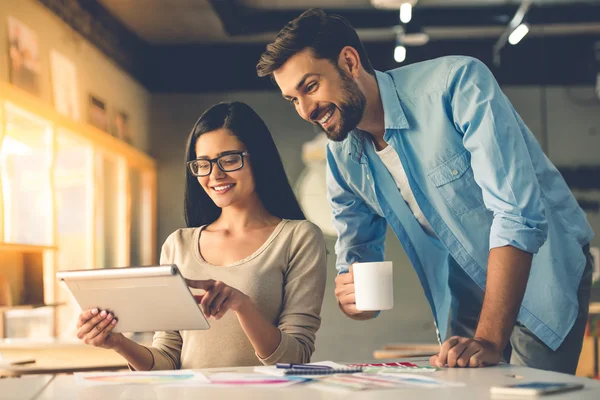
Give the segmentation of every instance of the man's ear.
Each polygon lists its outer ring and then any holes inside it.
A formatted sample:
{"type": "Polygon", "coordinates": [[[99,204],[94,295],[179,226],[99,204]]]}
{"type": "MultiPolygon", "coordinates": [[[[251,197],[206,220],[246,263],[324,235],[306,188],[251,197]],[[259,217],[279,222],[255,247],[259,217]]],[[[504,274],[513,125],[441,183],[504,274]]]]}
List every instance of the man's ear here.
{"type": "Polygon", "coordinates": [[[359,77],[360,70],[362,67],[359,55],[355,48],[349,46],[345,46],[340,52],[338,59],[338,67],[347,73],[352,77],[355,78],[359,77]]]}

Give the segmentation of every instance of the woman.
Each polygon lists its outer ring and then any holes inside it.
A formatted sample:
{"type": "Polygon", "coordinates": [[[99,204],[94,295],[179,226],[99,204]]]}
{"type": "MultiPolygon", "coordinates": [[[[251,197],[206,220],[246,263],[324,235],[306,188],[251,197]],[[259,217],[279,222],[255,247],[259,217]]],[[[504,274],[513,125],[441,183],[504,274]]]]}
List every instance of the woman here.
{"type": "Polygon", "coordinates": [[[89,344],[116,350],[137,370],[192,368],[270,364],[278,362],[307,363],[314,350],[315,334],[320,325],[320,314],[326,278],[326,250],[323,236],[319,228],[306,220],[287,180],[281,160],[268,128],[259,116],[246,104],[235,102],[218,104],[210,108],[199,118],[190,135],[187,148],[187,176],[185,194],[185,217],[188,228],[178,230],[169,236],[162,248],[160,264],[176,264],[185,277],[203,311],[211,320],[211,328],[204,331],[156,332],[151,347],[144,347],[111,330],[118,324],[116,317],[105,311],[87,310],[80,315],[78,337],[89,344]]]}

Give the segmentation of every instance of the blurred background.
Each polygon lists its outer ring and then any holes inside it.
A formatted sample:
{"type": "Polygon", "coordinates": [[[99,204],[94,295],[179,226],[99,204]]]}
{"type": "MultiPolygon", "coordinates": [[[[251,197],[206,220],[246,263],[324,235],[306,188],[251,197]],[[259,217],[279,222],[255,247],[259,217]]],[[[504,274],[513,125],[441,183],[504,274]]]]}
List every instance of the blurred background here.
{"type": "MultiPolygon", "coordinates": [[[[431,312],[417,278],[397,239],[389,232],[386,247],[387,259],[394,261],[395,307],[369,322],[352,322],[339,311],[333,294],[335,234],[331,228],[325,193],[324,138],[316,128],[299,118],[269,79],[256,78],[255,66],[266,45],[285,24],[308,8],[319,7],[346,17],[358,31],[375,68],[382,71],[446,55],[470,55],[483,61],[493,72],[504,91],[576,195],[595,231],[600,233],[600,1],[588,0],[181,0],[1,0],[0,5],[0,335],[0,351],[15,345],[40,348],[75,343],[75,321],[79,310],[54,277],[57,270],[108,268],[156,263],[163,242],[171,232],[183,226],[184,151],[186,137],[199,115],[213,103],[236,100],[246,102],[262,116],[273,134],[289,178],[307,214],[326,233],[329,252],[328,281],[314,360],[352,361],[371,358],[373,351],[389,343],[436,343],[431,312]]],[[[600,245],[600,235],[591,244],[600,245]]]]}

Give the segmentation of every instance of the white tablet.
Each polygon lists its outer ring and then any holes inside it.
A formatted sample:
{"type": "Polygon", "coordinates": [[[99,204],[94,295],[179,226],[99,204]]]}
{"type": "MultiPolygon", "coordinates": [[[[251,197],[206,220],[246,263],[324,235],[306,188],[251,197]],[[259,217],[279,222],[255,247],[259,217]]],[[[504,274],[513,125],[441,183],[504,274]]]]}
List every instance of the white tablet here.
{"type": "Polygon", "coordinates": [[[175,265],[161,266],[133,267],[57,272],[57,278],[65,283],[82,310],[93,308],[111,311],[119,320],[113,332],[152,332],[159,331],[204,330],[210,327],[208,322],[175,265]]]}

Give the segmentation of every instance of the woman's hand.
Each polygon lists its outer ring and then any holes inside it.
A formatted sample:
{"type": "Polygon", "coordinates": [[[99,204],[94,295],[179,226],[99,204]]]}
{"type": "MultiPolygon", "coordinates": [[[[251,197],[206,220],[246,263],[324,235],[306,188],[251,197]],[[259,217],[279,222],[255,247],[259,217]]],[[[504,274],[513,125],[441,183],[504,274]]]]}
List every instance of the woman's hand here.
{"type": "Polygon", "coordinates": [[[108,349],[115,349],[122,341],[124,337],[121,333],[111,333],[117,323],[117,319],[109,312],[105,310],[100,311],[97,309],[89,309],[82,312],[79,317],[77,324],[78,331],[76,336],[87,344],[108,349]]]}
{"type": "Polygon", "coordinates": [[[207,292],[201,295],[194,295],[204,314],[208,317],[214,317],[217,321],[230,309],[235,312],[239,312],[247,304],[251,301],[249,297],[240,291],[220,281],[216,281],[211,279],[207,280],[194,280],[184,279],[190,288],[201,289],[207,292]]]}

